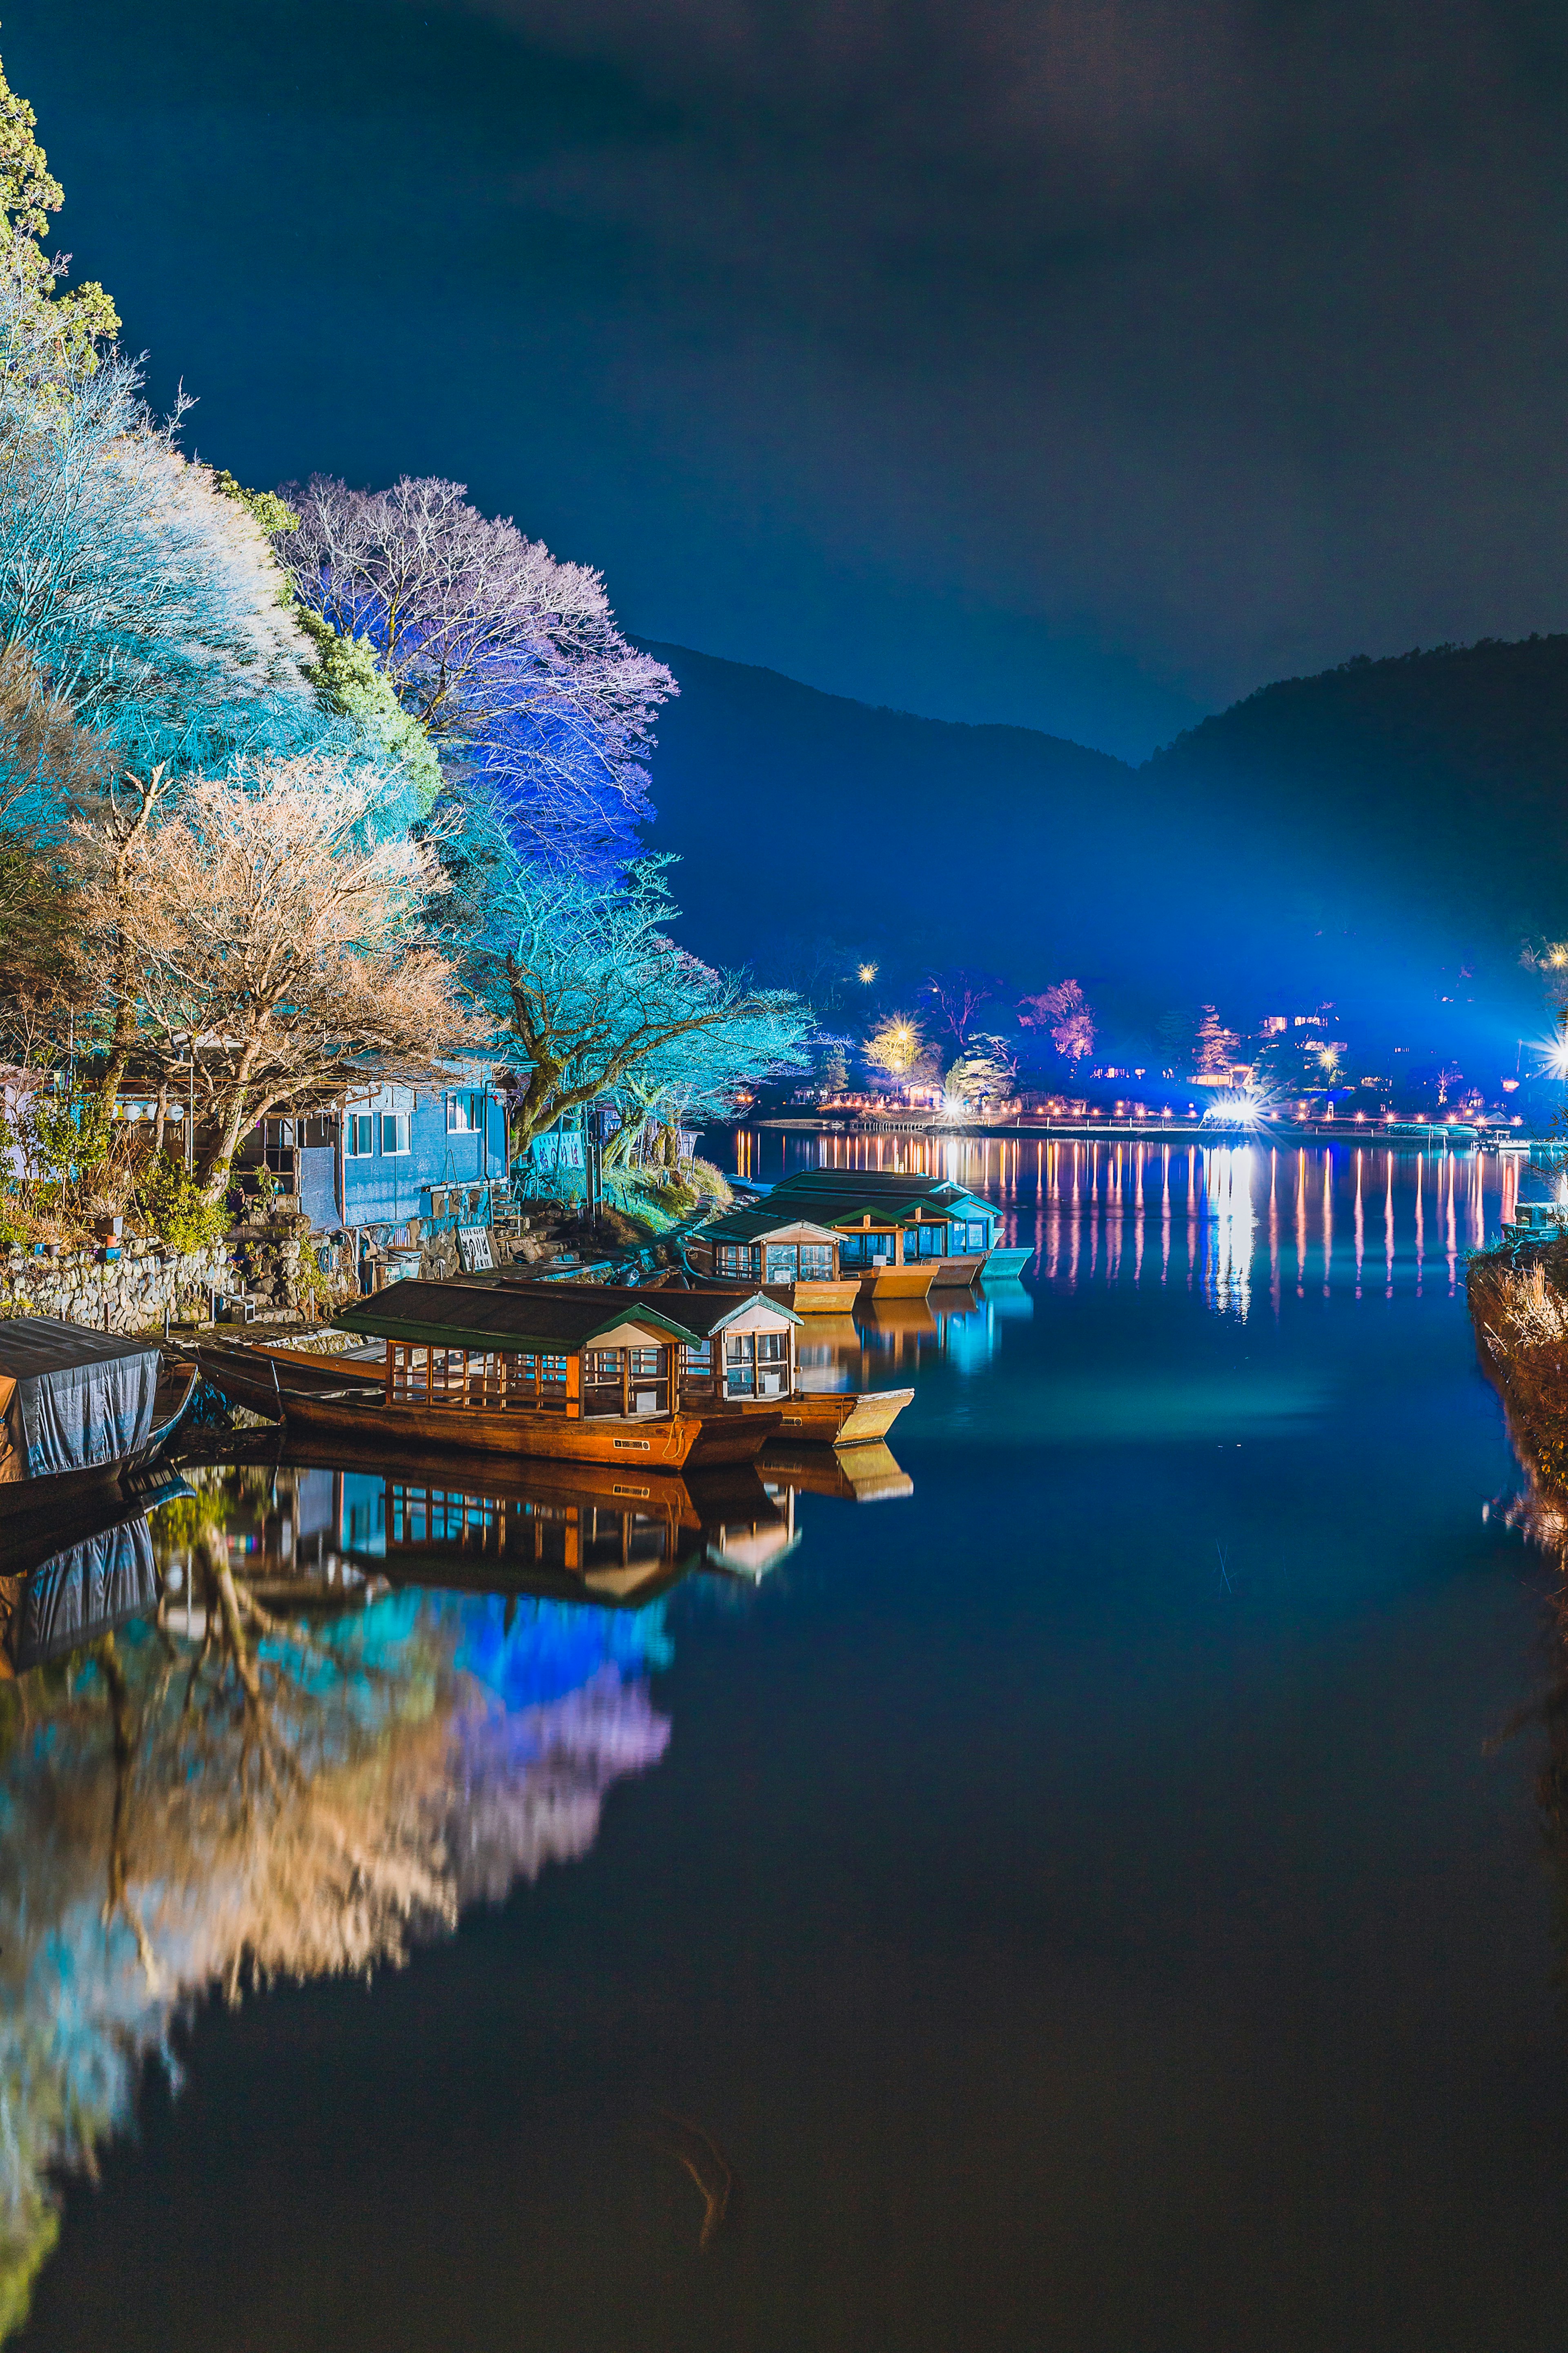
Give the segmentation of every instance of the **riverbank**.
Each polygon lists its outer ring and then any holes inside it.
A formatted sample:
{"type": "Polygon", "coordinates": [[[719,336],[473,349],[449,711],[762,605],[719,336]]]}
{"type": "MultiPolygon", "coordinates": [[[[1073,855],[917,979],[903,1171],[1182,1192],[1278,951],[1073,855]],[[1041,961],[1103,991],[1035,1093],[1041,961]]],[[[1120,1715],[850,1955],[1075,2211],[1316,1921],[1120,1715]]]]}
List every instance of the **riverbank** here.
{"type": "Polygon", "coordinates": [[[1554,1501],[1568,1504],[1568,1235],[1527,1251],[1505,1245],[1473,1255],[1467,1273],[1467,1291],[1481,1364],[1502,1397],[1516,1447],[1539,1487],[1554,1501]]]}

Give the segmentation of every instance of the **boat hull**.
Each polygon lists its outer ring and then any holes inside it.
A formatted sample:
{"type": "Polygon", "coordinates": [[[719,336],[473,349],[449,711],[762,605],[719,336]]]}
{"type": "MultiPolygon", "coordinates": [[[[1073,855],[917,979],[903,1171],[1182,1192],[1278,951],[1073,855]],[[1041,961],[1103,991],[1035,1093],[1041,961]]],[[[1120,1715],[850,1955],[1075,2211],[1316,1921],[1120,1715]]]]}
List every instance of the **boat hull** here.
{"type": "Polygon", "coordinates": [[[1003,1280],[1018,1278],[1036,1254],[1033,1248],[1008,1247],[994,1249],[985,1256],[981,1271],[984,1280],[1003,1280]]]}
{"type": "Polygon", "coordinates": [[[882,1440],[914,1395],[912,1387],[864,1392],[805,1392],[784,1402],[780,1439],[848,1448],[882,1440]]]}
{"type": "MultiPolygon", "coordinates": [[[[203,1372],[229,1401],[284,1419],[289,1428],[379,1449],[416,1447],[519,1461],[540,1460],[678,1470],[687,1462],[704,1430],[703,1417],[683,1413],[655,1419],[597,1416],[578,1419],[557,1415],[397,1401],[388,1404],[379,1388],[331,1394],[316,1388],[299,1388],[274,1365],[240,1362],[243,1353],[205,1349],[200,1353],[203,1372]]],[[[738,1417],[719,1424],[702,1455],[708,1462],[752,1461],[777,1426],[777,1410],[751,1421],[738,1417]]]]}
{"type": "Polygon", "coordinates": [[[933,1282],[935,1287],[970,1287],[978,1280],[986,1261],[987,1253],[978,1252],[952,1257],[945,1257],[936,1261],[933,1282]]]}
{"type": "Polygon", "coordinates": [[[859,1279],[859,1297],[876,1302],[888,1301],[924,1301],[934,1281],[937,1261],[931,1261],[914,1266],[895,1266],[869,1269],[859,1279]]]}
{"type": "Polygon", "coordinates": [[[0,1522],[5,1525],[8,1536],[24,1534],[26,1523],[47,1520],[67,1510],[75,1511],[100,1496],[107,1496],[123,1477],[153,1462],[166,1445],[187,1409],[195,1386],[195,1367],[165,1365],[155,1392],[153,1424],[145,1441],[128,1454],[100,1464],[0,1483],[0,1522]]]}
{"type": "Polygon", "coordinates": [[[851,1311],[861,1288],[859,1279],[851,1277],[841,1281],[799,1281],[791,1285],[765,1286],[771,1293],[775,1290],[796,1313],[802,1314],[845,1314],[851,1311]]]}

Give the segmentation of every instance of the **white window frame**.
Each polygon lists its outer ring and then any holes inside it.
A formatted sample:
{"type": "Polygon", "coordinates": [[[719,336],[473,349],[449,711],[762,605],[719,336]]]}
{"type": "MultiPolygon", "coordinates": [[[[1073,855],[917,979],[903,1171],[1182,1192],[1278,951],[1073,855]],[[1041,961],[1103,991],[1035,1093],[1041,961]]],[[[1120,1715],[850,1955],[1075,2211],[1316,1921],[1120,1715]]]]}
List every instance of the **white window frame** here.
{"type": "Polygon", "coordinates": [[[446,1098],[447,1132],[450,1134],[484,1134],[487,1124],[487,1095],[484,1090],[453,1090],[447,1092],[446,1098]],[[459,1106],[464,1107],[462,1119],[458,1116],[459,1106]],[[477,1109],[477,1123],[474,1115],[477,1109]]]}
{"type": "Polygon", "coordinates": [[[412,1152],[411,1116],[407,1112],[395,1111],[379,1113],[379,1139],[382,1156],[408,1156],[412,1152]],[[395,1141],[388,1145],[387,1133],[389,1125],[393,1129],[395,1141]]]}
{"type": "Polygon", "coordinates": [[[375,1156],[375,1116],[368,1111],[354,1111],[344,1115],[344,1159],[363,1159],[375,1156]],[[358,1139],[362,1127],[370,1139],[363,1150],[358,1139]]]}

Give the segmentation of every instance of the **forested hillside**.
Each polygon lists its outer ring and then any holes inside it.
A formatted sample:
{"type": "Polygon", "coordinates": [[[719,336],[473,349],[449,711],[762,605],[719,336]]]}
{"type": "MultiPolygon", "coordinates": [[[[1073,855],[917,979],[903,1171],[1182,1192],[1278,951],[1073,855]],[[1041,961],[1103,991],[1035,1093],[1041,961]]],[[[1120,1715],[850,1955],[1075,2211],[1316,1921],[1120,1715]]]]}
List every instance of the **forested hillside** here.
{"type": "Polygon", "coordinates": [[[1531,1017],[1534,988],[1518,965],[1522,939],[1568,929],[1568,637],[1363,661],[1266,689],[1182,737],[1136,771],[1103,754],[1018,728],[957,725],[872,708],[676,646],[651,647],[679,681],[680,697],[661,712],[653,780],[654,844],[680,854],[674,884],[693,947],[807,980],[823,944],[876,957],[895,982],[943,964],[984,966],[1021,988],[1068,969],[1133,1015],[1188,997],[1347,999],[1396,1029],[1507,1026],[1531,1017]]]}

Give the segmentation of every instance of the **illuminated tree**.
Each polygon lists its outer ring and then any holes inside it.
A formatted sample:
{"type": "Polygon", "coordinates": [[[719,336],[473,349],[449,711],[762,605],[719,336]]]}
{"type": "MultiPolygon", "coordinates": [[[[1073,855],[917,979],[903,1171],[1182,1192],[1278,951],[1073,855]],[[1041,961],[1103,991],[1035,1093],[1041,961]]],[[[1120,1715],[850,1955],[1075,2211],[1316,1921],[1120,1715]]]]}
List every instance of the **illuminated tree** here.
{"type": "Polygon", "coordinates": [[[963,1048],[979,1008],[996,994],[999,984],[988,976],[960,969],[929,976],[924,987],[939,1008],[944,1029],[963,1048]]]}
{"type": "Polygon", "coordinates": [[[1065,1060],[1075,1061],[1085,1059],[1092,1052],[1096,1030],[1092,1011],[1079,981],[1069,977],[1019,1003],[1016,1013],[1023,1027],[1047,1030],[1056,1050],[1065,1060]]]}
{"type": "Polygon", "coordinates": [[[925,1051],[925,1037],[918,1018],[896,1011],[883,1016],[866,1040],[862,1049],[865,1060],[872,1067],[894,1078],[907,1078],[916,1071],[925,1051]]]}
{"type": "Polygon", "coordinates": [[[626,1092],[629,1106],[644,1089],[648,1104],[712,1102],[744,1081],[796,1066],[809,1030],[809,1010],[787,991],[760,988],[743,975],[714,969],[676,944],[666,929],[679,915],[665,881],[669,859],[639,860],[620,881],[541,864],[520,853],[503,817],[465,833],[461,889],[469,940],[467,959],[470,987],[527,1074],[515,1102],[513,1133],[520,1148],[563,1115],[626,1092]]]}
{"type": "Polygon", "coordinates": [[[1214,1005],[1204,1005],[1197,1030],[1195,1071],[1200,1077],[1228,1078],[1239,1044],[1238,1035],[1220,1026],[1214,1005]]]}
{"type": "Polygon", "coordinates": [[[117,836],[81,824],[78,833],[89,877],[83,902],[89,921],[135,975],[142,1047],[169,1086],[193,1091],[213,1137],[200,1173],[205,1198],[220,1198],[241,1134],[260,1119],[332,1099],[349,1081],[439,1079],[447,1056],[474,1049],[479,1038],[458,1008],[452,967],[423,937],[429,907],[447,886],[432,847],[401,838],[378,842],[365,830],[374,788],[321,755],[273,761],[188,786],[177,806],[163,815],[152,780],[137,793],[117,836]]]}
{"type": "Polygon", "coordinates": [[[647,816],[647,772],[655,712],[678,689],[666,666],[631,646],[616,627],[598,572],[557,559],[505,518],[489,520],[466,501],[464,484],[405,475],[387,491],[359,491],[323,475],[286,491],[300,524],[274,543],[303,603],[346,638],[365,640],[402,703],[435,744],[454,781],[483,782],[522,848],[611,871],[636,851],[635,826],[647,816]]]}

